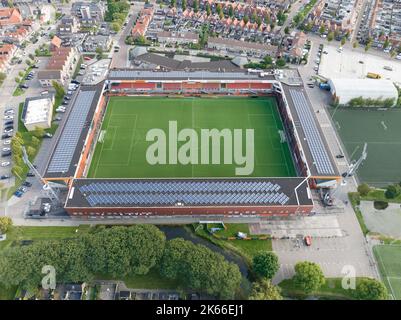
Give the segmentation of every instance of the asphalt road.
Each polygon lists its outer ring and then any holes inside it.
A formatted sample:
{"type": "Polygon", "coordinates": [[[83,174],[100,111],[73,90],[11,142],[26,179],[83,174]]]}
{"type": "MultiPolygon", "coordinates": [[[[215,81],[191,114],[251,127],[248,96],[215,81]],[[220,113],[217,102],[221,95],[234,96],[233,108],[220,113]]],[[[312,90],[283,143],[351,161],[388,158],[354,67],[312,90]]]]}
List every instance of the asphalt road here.
{"type": "Polygon", "coordinates": [[[135,2],[130,8],[130,12],[131,16],[127,24],[114,38],[114,43],[120,46],[119,52],[112,52],[112,57],[111,68],[126,68],[130,66],[129,59],[129,50],[134,47],[125,44],[125,39],[131,32],[134,21],[137,19],[139,11],[143,8],[144,4],[143,2],[135,2]]]}

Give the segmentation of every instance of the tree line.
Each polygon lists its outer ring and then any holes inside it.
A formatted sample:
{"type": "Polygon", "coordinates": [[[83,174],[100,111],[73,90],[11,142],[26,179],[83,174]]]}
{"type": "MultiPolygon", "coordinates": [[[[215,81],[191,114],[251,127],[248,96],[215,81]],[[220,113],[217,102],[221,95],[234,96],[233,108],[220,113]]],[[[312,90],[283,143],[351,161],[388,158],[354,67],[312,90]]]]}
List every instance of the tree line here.
{"type": "Polygon", "coordinates": [[[157,268],[162,276],[177,280],[183,288],[197,290],[224,299],[232,299],[241,281],[241,275],[237,265],[229,262],[221,255],[201,245],[197,245],[179,238],[167,241],[163,232],[153,225],[135,225],[133,226],[99,227],[88,233],[73,239],[34,242],[33,244],[4,249],[0,254],[0,284],[6,287],[19,286],[24,289],[33,289],[39,286],[44,275],[41,271],[44,266],[49,265],[54,267],[56,271],[56,279],[57,283],[80,282],[88,282],[104,274],[119,279],[129,276],[138,275],[145,275],[153,268],[157,268]]]}

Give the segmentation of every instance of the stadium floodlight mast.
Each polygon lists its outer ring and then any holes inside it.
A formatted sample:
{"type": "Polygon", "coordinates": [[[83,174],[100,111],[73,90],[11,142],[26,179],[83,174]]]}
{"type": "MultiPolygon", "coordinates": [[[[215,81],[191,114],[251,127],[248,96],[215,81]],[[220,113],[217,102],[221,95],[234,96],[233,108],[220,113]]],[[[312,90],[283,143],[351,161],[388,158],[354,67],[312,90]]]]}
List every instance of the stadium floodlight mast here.
{"type": "Polygon", "coordinates": [[[349,169],[348,171],[343,174],[344,179],[345,178],[353,176],[355,173],[359,168],[363,162],[364,161],[366,160],[367,156],[367,144],[365,141],[364,146],[364,147],[360,158],[355,162],[350,164],[349,169]]]}
{"type": "Polygon", "coordinates": [[[49,191],[49,198],[50,196],[52,202],[60,202],[60,200],[57,194],[54,190],[43,178],[35,167],[30,161],[25,148],[26,147],[22,146],[22,157],[24,162],[29,168],[31,170],[35,173],[35,177],[37,177],[40,183],[43,184],[43,190],[45,191],[49,191]]]}

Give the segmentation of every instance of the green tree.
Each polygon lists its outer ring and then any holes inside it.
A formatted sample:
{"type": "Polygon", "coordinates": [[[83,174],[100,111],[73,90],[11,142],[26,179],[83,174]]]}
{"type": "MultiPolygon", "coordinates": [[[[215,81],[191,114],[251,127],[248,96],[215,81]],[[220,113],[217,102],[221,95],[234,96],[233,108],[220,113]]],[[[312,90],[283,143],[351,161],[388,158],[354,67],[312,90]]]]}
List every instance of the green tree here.
{"type": "Polygon", "coordinates": [[[193,8],[195,13],[198,12],[199,8],[199,2],[198,0],[194,0],[193,3],[193,8]]]}
{"type": "Polygon", "coordinates": [[[276,65],[276,66],[281,68],[285,66],[286,64],[285,59],[283,58],[279,58],[278,60],[277,58],[276,65]]]}
{"type": "Polygon", "coordinates": [[[357,189],[361,196],[367,196],[371,189],[370,188],[368,184],[364,183],[360,185],[359,185],[357,189]]]}
{"type": "Polygon", "coordinates": [[[160,271],[161,275],[171,279],[176,279],[180,282],[182,286],[196,290],[200,290],[223,299],[233,298],[236,290],[237,290],[241,281],[241,276],[238,266],[225,260],[223,256],[210,250],[206,247],[201,245],[196,245],[189,241],[178,238],[168,241],[160,265],[160,271]]]}
{"type": "Polygon", "coordinates": [[[38,147],[40,143],[40,139],[36,138],[38,137],[32,136],[31,139],[31,144],[36,147],[38,147]]]}
{"type": "Polygon", "coordinates": [[[101,47],[97,47],[96,49],[97,59],[99,60],[103,59],[103,49],[101,47]]]}
{"type": "Polygon", "coordinates": [[[12,225],[12,219],[4,216],[5,217],[0,217],[0,234],[6,234],[10,229],[12,225]]]}
{"type": "Polygon", "coordinates": [[[295,265],[295,271],[294,280],[295,284],[301,288],[307,294],[317,290],[325,283],[325,278],[321,269],[320,266],[315,263],[307,261],[303,261],[305,262],[300,262],[295,265]]]}
{"type": "Polygon", "coordinates": [[[279,263],[277,255],[273,252],[263,251],[256,254],[253,259],[252,269],[258,276],[270,279],[272,279],[274,275],[275,275],[279,268],[279,263]]]}
{"type": "Polygon", "coordinates": [[[258,282],[254,282],[252,285],[252,289],[251,293],[249,297],[249,300],[282,300],[283,298],[281,295],[281,291],[279,287],[273,285],[270,280],[266,279],[262,279],[262,280],[258,282]]]}
{"type": "Polygon", "coordinates": [[[384,300],[388,299],[388,293],[386,288],[384,284],[381,282],[375,279],[365,278],[357,280],[356,293],[356,297],[361,300],[384,300]]]}
{"type": "Polygon", "coordinates": [[[182,0],[182,10],[184,10],[185,11],[187,7],[187,0],[182,0]]]}
{"type": "Polygon", "coordinates": [[[249,18],[247,15],[243,17],[243,21],[246,25],[249,21],[249,18]]]}
{"type": "Polygon", "coordinates": [[[207,16],[210,16],[211,12],[211,8],[209,3],[207,3],[206,6],[206,10],[207,16]]]}
{"type": "Polygon", "coordinates": [[[35,127],[35,130],[33,131],[32,132],[33,135],[38,138],[42,138],[45,134],[45,130],[43,128],[39,127],[35,127]]]}
{"type": "Polygon", "coordinates": [[[326,31],[326,29],[324,25],[321,25],[319,29],[319,32],[322,36],[326,31]]]}
{"type": "Polygon", "coordinates": [[[334,32],[330,32],[327,36],[327,41],[330,42],[334,40],[335,36],[334,32]]]}
{"type": "Polygon", "coordinates": [[[228,15],[231,17],[235,16],[234,15],[234,11],[232,6],[230,4],[228,11],[228,15]]]}
{"type": "Polygon", "coordinates": [[[344,46],[346,42],[346,37],[342,37],[341,40],[341,45],[344,46]]]}
{"type": "Polygon", "coordinates": [[[170,6],[172,7],[176,7],[176,0],[171,0],[170,6]]]}
{"type": "Polygon", "coordinates": [[[65,93],[65,90],[63,86],[58,82],[53,80],[52,83],[52,85],[56,92],[56,98],[60,99],[64,97],[65,93]]]}
{"type": "Polygon", "coordinates": [[[385,193],[385,197],[388,199],[393,199],[400,195],[401,193],[401,187],[398,185],[389,185],[386,190],[385,193]]]}
{"type": "Polygon", "coordinates": [[[27,154],[30,159],[31,159],[35,156],[36,152],[36,149],[34,147],[30,146],[29,145],[26,149],[27,154]]]}
{"type": "Polygon", "coordinates": [[[287,36],[290,32],[290,30],[288,26],[287,25],[284,29],[284,32],[287,36]]]}
{"type": "Polygon", "coordinates": [[[353,44],[353,48],[356,49],[358,47],[358,43],[356,40],[353,44]]]}

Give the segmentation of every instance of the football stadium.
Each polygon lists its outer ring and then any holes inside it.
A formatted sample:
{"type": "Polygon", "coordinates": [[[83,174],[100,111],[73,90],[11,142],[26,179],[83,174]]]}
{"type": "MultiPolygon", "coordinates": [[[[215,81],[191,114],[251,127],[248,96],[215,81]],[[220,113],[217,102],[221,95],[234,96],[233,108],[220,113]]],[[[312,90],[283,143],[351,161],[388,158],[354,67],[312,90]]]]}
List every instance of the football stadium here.
{"type": "Polygon", "coordinates": [[[71,216],[96,219],[109,218],[126,218],[138,216],[187,216],[203,219],[213,217],[239,217],[308,214],[313,210],[313,189],[334,188],[340,178],[332,156],[301,84],[285,84],[273,74],[248,70],[237,72],[127,70],[112,69],[106,80],[94,86],[81,86],[74,97],[67,115],[44,169],[43,178],[49,184],[67,186],[68,190],[65,200],[65,209],[71,216]],[[157,136],[166,148],[159,147],[153,154],[155,161],[149,161],[149,151],[157,136]],[[236,155],[248,155],[248,144],[252,140],[252,161],[236,155]],[[218,133],[216,140],[206,134],[218,133]],[[251,130],[253,139],[247,139],[251,130]],[[252,168],[245,173],[246,166],[252,168]]]}

